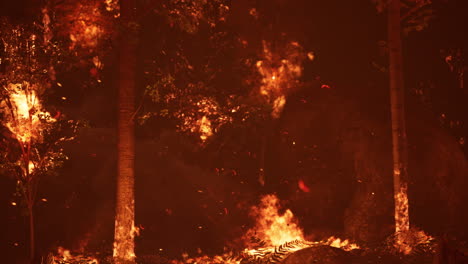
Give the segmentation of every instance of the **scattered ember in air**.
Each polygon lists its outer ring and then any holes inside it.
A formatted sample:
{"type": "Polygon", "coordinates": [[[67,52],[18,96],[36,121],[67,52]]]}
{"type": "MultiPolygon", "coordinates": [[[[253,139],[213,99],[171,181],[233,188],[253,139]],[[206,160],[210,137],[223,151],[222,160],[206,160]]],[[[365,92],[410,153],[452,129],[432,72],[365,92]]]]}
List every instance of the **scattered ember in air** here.
{"type": "Polygon", "coordinates": [[[298,188],[302,191],[307,193],[310,192],[310,188],[307,186],[303,180],[299,180],[298,183],[298,188]]]}

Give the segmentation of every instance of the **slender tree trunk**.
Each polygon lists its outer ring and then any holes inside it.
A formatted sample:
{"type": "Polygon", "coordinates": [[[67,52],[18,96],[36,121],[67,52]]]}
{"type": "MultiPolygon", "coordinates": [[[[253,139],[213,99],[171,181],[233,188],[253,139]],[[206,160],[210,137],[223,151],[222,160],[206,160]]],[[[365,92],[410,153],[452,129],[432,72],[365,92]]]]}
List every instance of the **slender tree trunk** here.
{"type": "Polygon", "coordinates": [[[265,156],[266,146],[267,142],[265,132],[264,133],[261,137],[260,147],[259,156],[259,177],[258,179],[261,186],[265,186],[265,156]]]}
{"type": "Polygon", "coordinates": [[[33,207],[32,205],[28,205],[29,221],[29,230],[30,248],[30,259],[31,263],[33,263],[35,256],[35,235],[34,222],[33,207]]]}
{"type": "MultiPolygon", "coordinates": [[[[388,34],[389,56],[389,70],[390,88],[391,110],[392,137],[393,147],[393,174],[394,188],[395,210],[395,230],[397,237],[397,243],[400,247],[404,245],[404,235],[409,229],[409,217],[407,189],[408,185],[408,178],[407,167],[408,169],[407,138],[405,120],[404,97],[404,85],[402,63],[401,24],[400,26],[400,0],[390,0],[388,8],[388,34]]],[[[402,247],[403,251],[408,251],[402,247]]]]}
{"type": "Polygon", "coordinates": [[[120,264],[135,263],[134,238],[135,233],[134,222],[134,158],[135,154],[134,147],[134,122],[133,117],[135,109],[136,59],[136,52],[137,40],[135,16],[136,0],[121,0],[120,4],[121,20],[122,26],[120,34],[119,61],[119,106],[118,129],[118,169],[116,199],[115,234],[114,235],[114,250],[113,254],[115,263],[120,264]]]}

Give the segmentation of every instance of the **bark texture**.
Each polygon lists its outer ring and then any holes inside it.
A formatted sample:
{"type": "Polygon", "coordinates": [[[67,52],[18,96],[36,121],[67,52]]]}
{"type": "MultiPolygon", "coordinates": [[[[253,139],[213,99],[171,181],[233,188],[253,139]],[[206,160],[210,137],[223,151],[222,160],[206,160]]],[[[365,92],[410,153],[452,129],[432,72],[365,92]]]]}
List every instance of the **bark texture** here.
{"type": "Polygon", "coordinates": [[[402,63],[402,55],[401,32],[400,17],[401,19],[400,8],[401,10],[400,0],[393,0],[389,2],[388,11],[388,34],[389,56],[389,72],[391,111],[392,141],[393,167],[394,199],[395,201],[395,231],[397,234],[397,243],[402,242],[398,234],[409,230],[408,187],[408,147],[405,120],[404,95],[404,85],[402,63]]]}
{"type": "Polygon", "coordinates": [[[114,260],[116,264],[127,263],[134,263],[135,259],[134,246],[134,216],[135,212],[134,203],[134,158],[135,154],[134,123],[133,117],[135,110],[135,103],[136,67],[136,27],[135,16],[136,0],[121,0],[120,3],[122,30],[120,35],[119,60],[119,105],[118,128],[118,169],[116,199],[115,232],[114,235],[114,260]]]}

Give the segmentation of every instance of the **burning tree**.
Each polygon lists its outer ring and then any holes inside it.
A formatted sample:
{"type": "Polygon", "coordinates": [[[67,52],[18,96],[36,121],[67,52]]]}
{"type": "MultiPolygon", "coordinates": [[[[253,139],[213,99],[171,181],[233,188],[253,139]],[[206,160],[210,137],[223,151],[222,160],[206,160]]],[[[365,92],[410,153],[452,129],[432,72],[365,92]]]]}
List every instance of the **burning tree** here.
{"type": "Polygon", "coordinates": [[[373,0],[377,5],[377,9],[381,12],[386,8],[388,13],[387,18],[387,39],[389,62],[389,78],[391,113],[392,139],[394,198],[395,204],[394,216],[395,220],[396,247],[402,252],[406,254],[411,253],[410,225],[408,192],[408,149],[404,98],[405,94],[403,70],[402,43],[402,33],[414,30],[421,30],[426,27],[432,13],[425,8],[432,1],[420,0],[410,0],[406,1],[394,0],[387,2],[379,0],[373,0]],[[402,15],[402,8],[408,9],[407,13],[402,15]],[[403,27],[401,21],[405,22],[403,27]]]}
{"type": "Polygon", "coordinates": [[[119,100],[118,131],[118,168],[115,219],[114,244],[114,249],[113,254],[115,263],[121,264],[128,263],[134,263],[135,259],[135,252],[134,237],[136,233],[134,222],[135,207],[134,202],[134,183],[135,179],[134,172],[135,147],[134,124],[136,73],[136,56],[138,32],[136,21],[136,0],[130,0],[128,1],[120,1],[121,18],[120,22],[122,27],[119,38],[120,42],[119,57],[119,71],[120,75],[119,84],[119,100]]]}
{"type": "Polygon", "coordinates": [[[0,158],[3,172],[16,180],[18,194],[22,197],[23,204],[27,209],[29,221],[30,258],[34,259],[35,247],[34,220],[34,206],[36,202],[38,189],[40,180],[48,176],[56,174],[58,169],[67,158],[63,150],[63,143],[73,139],[77,127],[75,122],[63,120],[59,111],[53,117],[44,107],[42,98],[47,92],[55,78],[55,73],[52,61],[57,56],[55,48],[47,40],[42,41],[41,37],[46,37],[36,26],[25,30],[26,26],[13,26],[3,21],[1,36],[3,50],[0,59],[3,70],[0,74],[0,115],[8,131],[7,137],[2,142],[10,147],[5,149],[0,158]]]}

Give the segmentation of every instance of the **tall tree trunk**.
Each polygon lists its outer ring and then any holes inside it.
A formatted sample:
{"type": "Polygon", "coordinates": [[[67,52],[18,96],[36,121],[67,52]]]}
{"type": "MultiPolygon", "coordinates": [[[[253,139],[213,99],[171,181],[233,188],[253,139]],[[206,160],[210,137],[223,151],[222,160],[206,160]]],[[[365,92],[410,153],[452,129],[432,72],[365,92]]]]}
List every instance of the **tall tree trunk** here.
{"type": "Polygon", "coordinates": [[[266,138],[266,132],[263,132],[263,135],[261,135],[260,149],[259,154],[259,175],[258,180],[261,186],[265,186],[265,154],[267,141],[266,138]]]}
{"type": "Polygon", "coordinates": [[[33,207],[32,205],[28,205],[29,223],[29,230],[30,248],[30,260],[32,264],[35,258],[35,235],[34,222],[33,207]]]}
{"type": "Polygon", "coordinates": [[[133,117],[135,109],[136,64],[137,30],[135,16],[136,0],[120,0],[121,23],[119,56],[119,105],[118,128],[118,169],[116,199],[116,208],[114,242],[114,250],[113,254],[115,263],[120,264],[135,263],[134,238],[135,233],[134,222],[134,158],[135,154],[134,147],[134,122],[133,117]]]}
{"type": "Polygon", "coordinates": [[[391,109],[392,138],[393,148],[393,174],[394,188],[395,210],[395,229],[397,241],[397,245],[404,251],[409,250],[404,248],[404,235],[409,229],[409,218],[407,189],[408,185],[408,175],[407,171],[408,165],[408,159],[407,138],[405,120],[404,97],[404,86],[402,62],[402,52],[400,16],[400,0],[390,0],[388,8],[388,34],[389,56],[389,71],[390,87],[391,109]]]}

